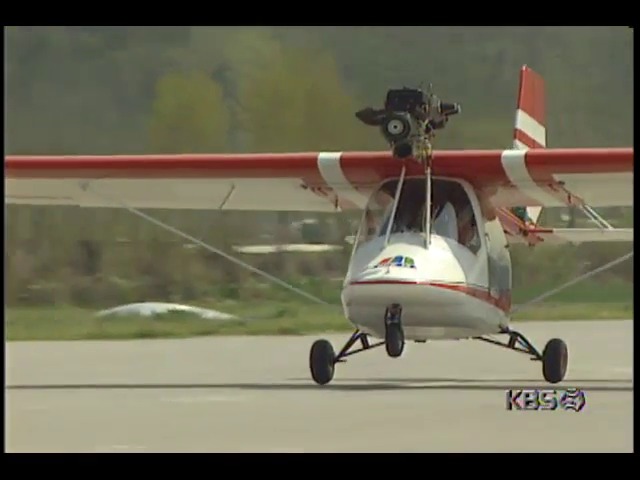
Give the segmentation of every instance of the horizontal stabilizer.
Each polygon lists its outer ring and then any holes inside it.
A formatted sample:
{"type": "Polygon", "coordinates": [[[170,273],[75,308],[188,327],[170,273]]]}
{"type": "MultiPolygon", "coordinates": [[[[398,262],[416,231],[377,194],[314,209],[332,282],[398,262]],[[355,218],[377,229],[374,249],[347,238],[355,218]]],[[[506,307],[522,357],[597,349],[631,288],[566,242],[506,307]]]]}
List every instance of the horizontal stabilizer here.
{"type": "Polygon", "coordinates": [[[543,240],[543,244],[577,243],[600,242],[633,242],[633,228],[606,229],[592,228],[551,228],[547,229],[541,228],[536,228],[529,231],[530,234],[534,234],[543,240]]]}
{"type": "Polygon", "coordinates": [[[282,244],[280,245],[255,245],[233,246],[234,250],[240,253],[247,254],[259,254],[284,253],[320,253],[341,250],[343,247],[339,245],[319,244],[282,244]]]}

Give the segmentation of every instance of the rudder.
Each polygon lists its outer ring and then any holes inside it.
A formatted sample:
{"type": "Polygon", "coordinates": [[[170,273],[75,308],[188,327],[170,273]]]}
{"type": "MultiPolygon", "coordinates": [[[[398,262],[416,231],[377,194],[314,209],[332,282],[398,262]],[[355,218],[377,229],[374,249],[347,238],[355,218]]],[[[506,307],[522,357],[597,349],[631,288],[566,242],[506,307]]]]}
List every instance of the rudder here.
{"type": "MultiPolygon", "coordinates": [[[[513,139],[513,148],[519,150],[546,148],[547,143],[546,126],[545,83],[543,77],[525,64],[521,69],[513,139]]],[[[527,214],[530,220],[535,224],[540,216],[542,207],[527,207],[527,214]]]]}
{"type": "Polygon", "coordinates": [[[543,78],[529,67],[524,65],[521,70],[517,106],[515,119],[514,138],[514,149],[521,149],[546,148],[546,121],[545,86],[543,78]]]}

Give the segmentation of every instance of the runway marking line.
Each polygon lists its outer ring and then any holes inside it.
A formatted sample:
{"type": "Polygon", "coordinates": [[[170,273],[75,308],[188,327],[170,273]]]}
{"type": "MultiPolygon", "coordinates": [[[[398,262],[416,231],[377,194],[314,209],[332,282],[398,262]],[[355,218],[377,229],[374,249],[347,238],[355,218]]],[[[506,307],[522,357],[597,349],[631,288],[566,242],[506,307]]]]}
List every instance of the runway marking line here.
{"type": "Polygon", "coordinates": [[[114,452],[126,450],[129,451],[139,451],[148,449],[144,446],[132,445],[113,445],[106,447],[98,447],[93,450],[96,452],[114,452]]]}
{"type": "Polygon", "coordinates": [[[242,396],[214,396],[209,395],[205,396],[192,396],[170,397],[164,397],[160,400],[164,402],[175,403],[185,403],[187,404],[198,403],[231,402],[242,401],[246,400],[246,397],[242,396]]]}

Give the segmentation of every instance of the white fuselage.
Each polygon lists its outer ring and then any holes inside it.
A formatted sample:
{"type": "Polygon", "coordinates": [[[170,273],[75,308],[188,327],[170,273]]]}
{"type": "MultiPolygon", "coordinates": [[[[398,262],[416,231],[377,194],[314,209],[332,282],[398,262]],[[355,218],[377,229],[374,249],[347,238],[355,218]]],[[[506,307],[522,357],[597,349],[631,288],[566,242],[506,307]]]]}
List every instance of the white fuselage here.
{"type": "MultiPolygon", "coordinates": [[[[374,238],[361,245],[354,251],[342,290],[342,300],[346,317],[358,328],[372,336],[382,338],[385,332],[384,319],[385,309],[394,302],[402,306],[402,325],[406,340],[453,339],[495,333],[508,323],[508,314],[496,305],[499,294],[492,290],[490,283],[490,268],[494,269],[492,275],[497,275],[495,262],[490,266],[487,242],[483,241],[479,250],[475,253],[452,239],[432,234],[429,246],[425,247],[425,235],[421,233],[397,233],[390,236],[386,245],[384,235],[374,238]],[[385,262],[389,258],[396,261],[385,262]]],[[[482,226],[480,234],[484,237],[485,232],[482,226]]]]}

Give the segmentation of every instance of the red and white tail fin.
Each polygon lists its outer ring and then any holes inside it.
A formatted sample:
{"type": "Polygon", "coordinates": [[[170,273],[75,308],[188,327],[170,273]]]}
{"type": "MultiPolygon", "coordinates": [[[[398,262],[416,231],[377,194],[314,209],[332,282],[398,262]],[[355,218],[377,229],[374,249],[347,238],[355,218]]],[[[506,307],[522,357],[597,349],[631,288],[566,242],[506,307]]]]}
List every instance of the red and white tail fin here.
{"type": "MultiPolygon", "coordinates": [[[[516,113],[513,144],[513,149],[524,150],[542,148],[546,148],[546,115],[545,86],[543,78],[525,64],[521,70],[516,113]]],[[[542,207],[528,207],[527,212],[532,221],[536,224],[542,210],[542,207]]]]}
{"type": "Polygon", "coordinates": [[[521,70],[514,133],[514,149],[521,149],[546,148],[546,136],[545,87],[543,78],[529,67],[525,65],[521,70]]]}

